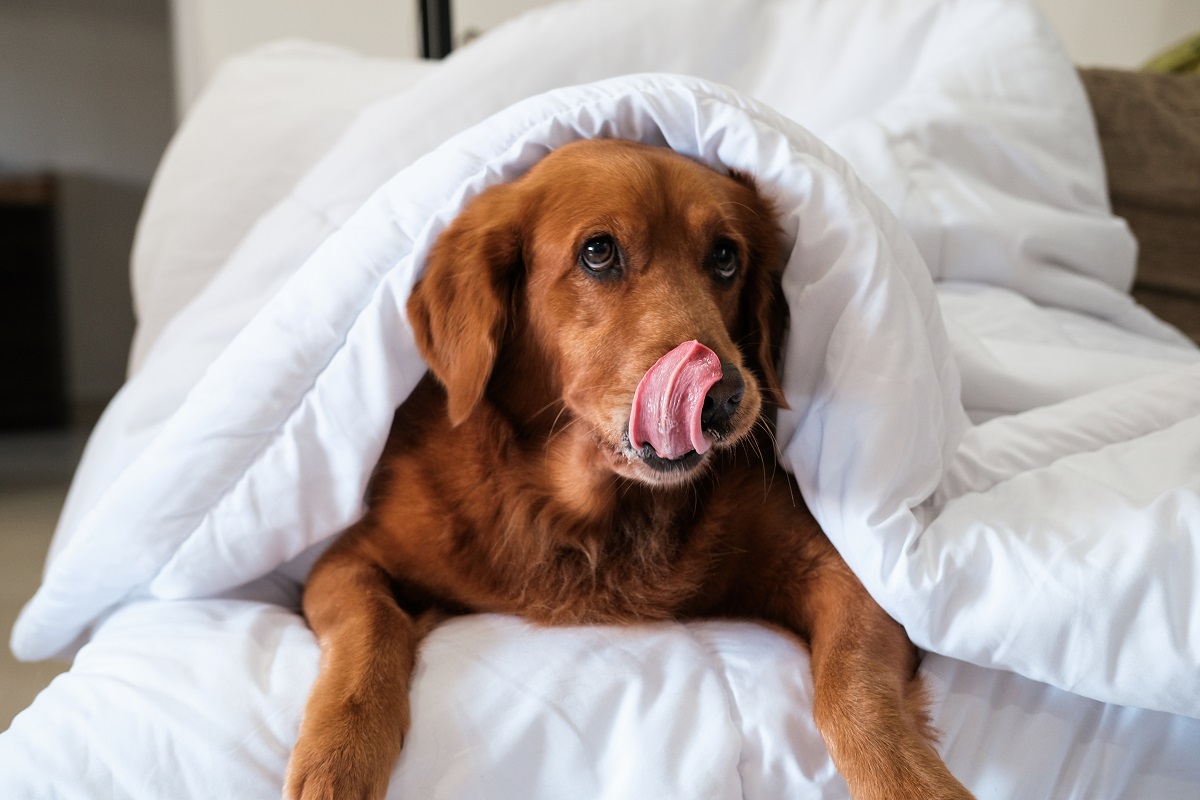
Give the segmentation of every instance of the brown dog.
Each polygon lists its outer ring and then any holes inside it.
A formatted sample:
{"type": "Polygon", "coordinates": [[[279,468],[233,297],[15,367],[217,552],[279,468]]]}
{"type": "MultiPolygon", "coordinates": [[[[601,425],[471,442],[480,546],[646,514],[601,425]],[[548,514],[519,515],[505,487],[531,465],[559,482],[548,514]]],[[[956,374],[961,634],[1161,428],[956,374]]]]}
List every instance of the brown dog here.
{"type": "Polygon", "coordinates": [[[774,212],[745,177],[726,177],[670,151],[611,139],[563,146],[514,183],[489,189],[470,204],[438,240],[408,304],[408,316],[431,371],[399,410],[370,492],[370,511],[316,563],[304,594],[304,612],[321,645],[322,661],[288,770],[286,794],[292,798],[381,798],[409,725],[408,689],[420,639],[444,615],[474,611],[518,614],[543,624],[620,623],[720,615],[761,619],[791,631],[809,644],[815,688],[814,717],[854,797],[892,800],[969,797],[931,747],[914,651],[904,632],[870,597],[819,529],[773,456],[768,410],[782,400],[773,363],[784,320],[778,290],[782,261],[774,212]]]}

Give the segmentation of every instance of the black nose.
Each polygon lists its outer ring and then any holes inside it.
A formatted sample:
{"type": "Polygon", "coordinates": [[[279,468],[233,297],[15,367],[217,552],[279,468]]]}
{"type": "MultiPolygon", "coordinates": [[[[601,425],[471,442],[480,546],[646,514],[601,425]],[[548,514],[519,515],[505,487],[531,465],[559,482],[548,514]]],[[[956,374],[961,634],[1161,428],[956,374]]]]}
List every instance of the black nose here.
{"type": "Polygon", "coordinates": [[[739,369],[722,363],[722,378],[710,388],[705,397],[701,415],[701,426],[703,430],[719,433],[725,432],[744,395],[745,384],[739,369]]]}

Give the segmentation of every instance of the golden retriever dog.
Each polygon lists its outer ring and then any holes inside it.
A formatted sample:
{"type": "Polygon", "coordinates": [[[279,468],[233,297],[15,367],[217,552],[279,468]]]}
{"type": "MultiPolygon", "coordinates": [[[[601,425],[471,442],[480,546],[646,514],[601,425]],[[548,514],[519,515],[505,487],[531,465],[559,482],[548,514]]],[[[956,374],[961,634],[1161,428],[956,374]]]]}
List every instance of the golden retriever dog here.
{"type": "Polygon", "coordinates": [[[320,644],[322,660],[289,765],[285,793],[288,798],[382,798],[410,724],[409,685],[422,636],[448,615],[476,612],[515,614],[544,625],[621,624],[718,616],[762,620],[803,640],[811,651],[815,722],[855,799],[902,800],[971,797],[935,753],[916,670],[919,655],[901,628],[874,602],[812,519],[789,476],[775,464],[771,412],[783,402],[775,365],[786,314],[778,286],[784,260],[775,213],[746,176],[721,174],[669,150],[614,139],[562,146],[513,183],[489,188],[469,204],[437,241],[406,309],[429,372],[398,412],[369,493],[368,511],[317,562],[304,590],[303,611],[320,644]]]}

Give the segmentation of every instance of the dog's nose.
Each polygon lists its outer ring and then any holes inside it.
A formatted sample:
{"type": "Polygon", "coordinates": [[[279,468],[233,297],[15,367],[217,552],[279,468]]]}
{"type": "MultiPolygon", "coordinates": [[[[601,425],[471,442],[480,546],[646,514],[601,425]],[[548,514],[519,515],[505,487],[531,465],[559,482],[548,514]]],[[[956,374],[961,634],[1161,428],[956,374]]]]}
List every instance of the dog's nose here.
{"type": "Polygon", "coordinates": [[[717,383],[713,384],[706,394],[701,415],[701,427],[705,430],[712,430],[720,433],[725,430],[743,397],[745,389],[745,384],[739,369],[722,363],[722,377],[717,383]]]}

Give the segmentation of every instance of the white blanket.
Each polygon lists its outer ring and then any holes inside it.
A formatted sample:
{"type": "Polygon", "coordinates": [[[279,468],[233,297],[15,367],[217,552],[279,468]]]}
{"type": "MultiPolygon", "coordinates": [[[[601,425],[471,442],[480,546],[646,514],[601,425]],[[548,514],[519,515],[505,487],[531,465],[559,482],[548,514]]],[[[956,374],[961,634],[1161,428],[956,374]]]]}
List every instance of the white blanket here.
{"type": "MultiPolygon", "coordinates": [[[[820,523],[875,596],[924,648],[965,661],[1008,670],[1099,700],[1200,717],[1200,357],[1127,297],[1135,247],[1123,223],[1108,214],[1100,157],[1082,89],[1052,34],[1026,4],[1007,2],[738,2],[697,0],[689,3],[577,3],[529,17],[467,49],[410,90],[370,108],[285,200],[266,215],[198,297],[164,329],[97,431],[71,495],[42,586],[13,631],[13,649],[28,659],[75,651],[110,614],[110,626],[223,593],[295,601],[294,585],[323,544],[360,514],[363,490],[393,412],[423,372],[402,309],[430,243],[464,203],[488,185],[515,177],[555,146],[581,137],[616,136],[667,145],[718,167],[750,171],[780,206],[793,248],[785,280],[792,317],[783,374],[792,410],[780,419],[780,449],[820,523]],[[505,107],[538,89],[648,67],[716,78],[741,92],[689,77],[641,75],[554,91],[505,107]],[[495,108],[505,110],[438,146],[445,137],[495,108]],[[848,162],[783,113],[819,132],[848,162]]],[[[632,704],[574,731],[583,754],[649,729],[666,737],[674,764],[691,764],[701,784],[655,793],[622,792],[600,761],[597,796],[779,796],[804,782],[785,776],[775,789],[752,786],[742,755],[673,715],[694,700],[696,718],[761,721],[768,710],[737,695],[737,650],[706,645],[716,671],[684,668],[695,629],[674,627],[660,653],[652,635],[627,668],[663,677],[648,696],[613,694],[609,701],[632,704]]],[[[506,620],[462,623],[502,652],[513,646],[589,659],[597,639],[581,632],[530,632],[506,620]]],[[[270,641],[304,630],[295,615],[256,613],[253,636],[270,641]]],[[[534,747],[516,729],[549,695],[530,705],[486,696],[520,710],[497,747],[534,747]]],[[[284,724],[267,744],[273,777],[295,731],[284,724]]],[[[765,770],[795,751],[786,738],[758,744],[765,770]]],[[[433,689],[428,665],[417,687],[453,714],[455,688],[433,689]]],[[[293,719],[315,662],[284,691],[293,719]]],[[[830,780],[823,753],[803,780],[830,780]]],[[[575,770],[546,777],[545,798],[575,770]]],[[[427,762],[452,784],[444,756],[427,762]]],[[[640,786],[668,785],[637,768],[640,786]]],[[[580,695],[579,709],[607,701],[580,695]]],[[[752,741],[751,723],[732,739],[752,741]]],[[[531,749],[513,763],[537,763],[531,749]]],[[[447,796],[469,796],[469,781],[447,796]]]]}

